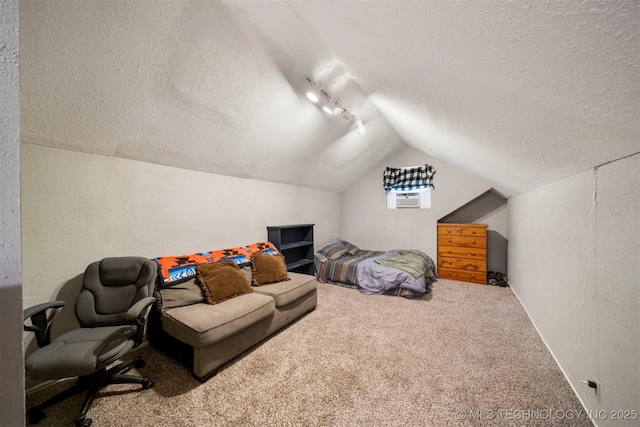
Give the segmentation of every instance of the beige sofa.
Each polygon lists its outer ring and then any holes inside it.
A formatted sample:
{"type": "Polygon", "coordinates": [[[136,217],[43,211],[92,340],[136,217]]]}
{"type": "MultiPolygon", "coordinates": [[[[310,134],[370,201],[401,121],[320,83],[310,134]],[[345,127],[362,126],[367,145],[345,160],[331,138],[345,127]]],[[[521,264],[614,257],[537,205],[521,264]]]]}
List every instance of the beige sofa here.
{"type": "MultiPolygon", "coordinates": [[[[297,273],[287,272],[291,280],[263,286],[252,286],[253,292],[213,305],[206,303],[203,295],[195,278],[180,284],[156,289],[156,309],[149,330],[150,343],[175,357],[187,366],[198,380],[205,381],[216,373],[219,367],[225,363],[304,314],[315,309],[317,301],[317,282],[314,276],[297,273]]],[[[246,278],[251,284],[251,267],[240,268],[246,278]]]]}

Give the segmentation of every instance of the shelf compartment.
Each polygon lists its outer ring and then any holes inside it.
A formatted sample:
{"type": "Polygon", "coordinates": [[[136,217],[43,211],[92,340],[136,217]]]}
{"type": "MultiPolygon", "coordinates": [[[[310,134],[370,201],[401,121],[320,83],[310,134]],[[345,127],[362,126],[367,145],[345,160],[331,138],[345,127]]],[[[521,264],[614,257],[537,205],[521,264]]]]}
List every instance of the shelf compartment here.
{"type": "Polygon", "coordinates": [[[287,263],[287,270],[292,271],[301,267],[304,267],[313,264],[314,260],[304,259],[303,260],[299,260],[291,263],[287,263]]]}
{"type": "Polygon", "coordinates": [[[315,273],[314,266],[314,252],[313,229],[314,224],[300,224],[296,225],[268,226],[268,241],[274,244],[279,251],[285,258],[286,265],[288,271],[312,275],[315,273]]]}
{"type": "Polygon", "coordinates": [[[299,241],[301,242],[296,242],[284,244],[281,245],[280,250],[284,251],[300,247],[308,246],[313,245],[313,242],[305,241],[299,241]]]}

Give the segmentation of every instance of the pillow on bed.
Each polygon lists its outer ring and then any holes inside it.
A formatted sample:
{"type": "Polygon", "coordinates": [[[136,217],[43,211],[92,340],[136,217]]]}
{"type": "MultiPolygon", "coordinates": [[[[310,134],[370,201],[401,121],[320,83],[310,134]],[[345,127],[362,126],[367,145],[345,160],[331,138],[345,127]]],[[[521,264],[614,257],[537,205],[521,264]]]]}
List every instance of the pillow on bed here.
{"type": "Polygon", "coordinates": [[[258,252],[252,255],[251,261],[252,263],[252,284],[255,286],[259,286],[291,280],[290,279],[287,274],[285,259],[282,254],[271,255],[258,252]]]}
{"type": "Polygon", "coordinates": [[[216,263],[202,264],[196,264],[196,274],[198,281],[204,292],[206,299],[209,304],[217,304],[235,297],[250,293],[253,291],[244,278],[237,264],[232,261],[221,261],[216,263]]]}
{"type": "Polygon", "coordinates": [[[344,254],[348,253],[348,248],[340,240],[339,242],[331,243],[322,248],[318,252],[323,255],[327,258],[333,260],[337,259],[344,255],[344,254]]]}
{"type": "Polygon", "coordinates": [[[346,241],[342,241],[342,244],[347,248],[347,252],[351,255],[354,255],[361,250],[359,248],[351,243],[346,241]]]}

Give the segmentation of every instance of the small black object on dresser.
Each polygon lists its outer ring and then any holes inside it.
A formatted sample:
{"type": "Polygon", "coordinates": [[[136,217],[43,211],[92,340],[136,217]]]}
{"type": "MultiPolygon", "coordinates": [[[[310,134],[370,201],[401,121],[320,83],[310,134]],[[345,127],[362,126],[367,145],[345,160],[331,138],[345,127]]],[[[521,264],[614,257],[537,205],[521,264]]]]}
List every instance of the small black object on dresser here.
{"type": "Polygon", "coordinates": [[[314,251],[313,228],[314,224],[298,224],[294,225],[268,226],[268,241],[274,244],[276,247],[285,258],[287,270],[299,273],[314,275],[314,251]]]}

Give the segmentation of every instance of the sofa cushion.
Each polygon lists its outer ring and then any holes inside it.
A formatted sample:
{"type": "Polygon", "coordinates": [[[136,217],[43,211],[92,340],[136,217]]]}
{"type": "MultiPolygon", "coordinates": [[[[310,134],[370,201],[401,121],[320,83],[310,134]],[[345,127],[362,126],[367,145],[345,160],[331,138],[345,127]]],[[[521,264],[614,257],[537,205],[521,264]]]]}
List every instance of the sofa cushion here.
{"type": "Polygon", "coordinates": [[[246,282],[238,266],[233,261],[222,261],[217,263],[205,264],[198,264],[196,267],[196,273],[198,281],[201,286],[209,304],[217,304],[235,297],[252,292],[251,288],[246,282]]]}
{"type": "Polygon", "coordinates": [[[154,290],[154,295],[156,299],[156,307],[161,312],[172,308],[199,303],[205,302],[205,297],[201,286],[196,283],[196,278],[191,278],[190,280],[174,285],[154,290]]]}
{"type": "Polygon", "coordinates": [[[274,314],[275,310],[275,301],[271,296],[255,293],[246,294],[214,305],[202,303],[166,310],[162,315],[162,328],[170,335],[189,345],[198,348],[206,347],[229,337],[274,314]]]}
{"type": "Polygon", "coordinates": [[[287,273],[284,255],[279,254],[271,255],[260,253],[256,253],[251,256],[252,270],[252,284],[255,286],[260,286],[290,280],[287,273]]]}
{"type": "Polygon", "coordinates": [[[298,273],[288,272],[289,276],[291,280],[257,287],[254,287],[254,293],[268,295],[274,298],[276,303],[276,307],[281,307],[286,305],[313,291],[317,288],[317,280],[312,276],[298,273]]]}

